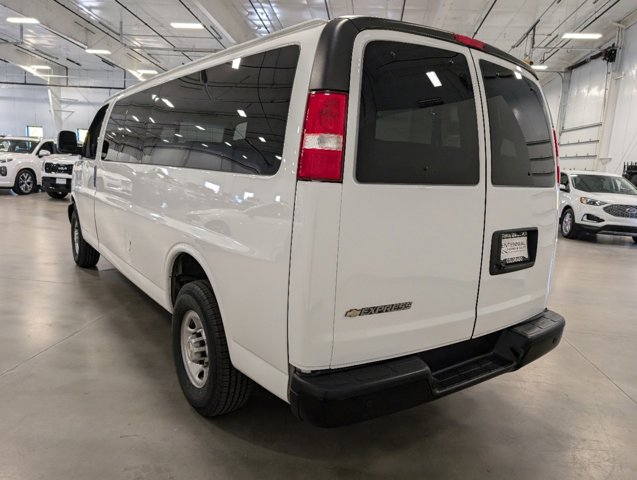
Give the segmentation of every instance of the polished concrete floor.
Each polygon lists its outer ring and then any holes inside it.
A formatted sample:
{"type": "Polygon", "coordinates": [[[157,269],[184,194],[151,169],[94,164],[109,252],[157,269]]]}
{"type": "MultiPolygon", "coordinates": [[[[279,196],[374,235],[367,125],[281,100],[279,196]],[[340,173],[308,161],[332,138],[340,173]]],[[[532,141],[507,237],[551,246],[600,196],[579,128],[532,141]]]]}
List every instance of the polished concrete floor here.
{"type": "Polygon", "coordinates": [[[550,307],[568,318],[566,337],[554,352],[520,371],[408,411],[345,428],[326,430],[304,425],[291,415],[286,404],[260,389],[241,412],[210,421],[197,415],[183,399],[174,373],[170,350],[169,316],[102,259],[97,270],[78,270],[71,259],[66,201],[56,201],[41,193],[24,198],[0,191],[0,479],[124,479],[329,478],[534,479],[637,479],[637,247],[630,239],[560,240],[550,307]]]}

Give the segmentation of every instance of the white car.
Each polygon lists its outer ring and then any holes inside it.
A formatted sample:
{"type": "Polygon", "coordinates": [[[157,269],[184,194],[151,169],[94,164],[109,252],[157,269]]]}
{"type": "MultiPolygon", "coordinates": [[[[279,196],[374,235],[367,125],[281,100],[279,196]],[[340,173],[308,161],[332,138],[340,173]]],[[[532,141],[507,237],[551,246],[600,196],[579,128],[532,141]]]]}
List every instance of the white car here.
{"type": "MultiPolygon", "coordinates": [[[[70,215],[73,257],[78,267],[94,267],[101,255],[173,315],[173,356],[183,394],[198,412],[209,417],[228,413],[244,404],[254,381],[289,403],[294,414],[312,424],[334,427],[412,407],[517,369],[547,353],[560,342],[565,319],[546,308],[557,234],[558,185],[554,138],[547,106],[535,73],[528,65],[475,39],[392,20],[354,17],[305,23],[206,57],[118,93],[97,112],[85,139],[82,158],[74,165],[70,215]]],[[[57,143],[63,151],[75,151],[75,134],[61,131],[57,143]]]]}
{"type": "Polygon", "coordinates": [[[43,139],[31,137],[16,137],[6,136],[0,138],[0,188],[11,188],[16,194],[23,195],[35,192],[41,184],[42,178],[42,168],[43,158],[55,152],[55,144],[53,139],[43,139]]]}
{"type": "Polygon", "coordinates": [[[619,235],[631,236],[637,244],[637,188],[630,181],[619,175],[589,171],[562,171],[560,182],[560,206],[561,210],[560,223],[562,235],[567,238],[574,238],[581,233],[619,235]]]}
{"type": "Polygon", "coordinates": [[[69,154],[60,154],[47,157],[43,164],[42,171],[42,190],[46,192],[51,198],[58,199],[63,199],[71,192],[72,174],[74,164],[78,157],[77,155],[69,154]]]}

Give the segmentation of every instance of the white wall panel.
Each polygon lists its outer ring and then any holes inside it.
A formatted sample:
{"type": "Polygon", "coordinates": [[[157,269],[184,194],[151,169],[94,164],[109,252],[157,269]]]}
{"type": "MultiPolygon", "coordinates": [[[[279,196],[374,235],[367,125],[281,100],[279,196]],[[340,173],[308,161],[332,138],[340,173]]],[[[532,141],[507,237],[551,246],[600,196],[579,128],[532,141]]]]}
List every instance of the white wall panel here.
{"type": "Polygon", "coordinates": [[[594,60],[589,63],[573,70],[566,106],[564,124],[564,128],[568,129],[585,125],[601,122],[603,111],[604,95],[606,83],[607,63],[601,60],[594,60]]]}
{"type": "Polygon", "coordinates": [[[562,90],[562,79],[560,75],[555,75],[550,81],[543,85],[543,91],[547,101],[552,119],[553,126],[557,126],[559,117],[559,112],[562,90]]]}
{"type": "MultiPolygon", "coordinates": [[[[0,85],[0,134],[25,135],[25,126],[30,125],[43,126],[45,136],[55,137],[57,133],[49,105],[48,88],[44,86],[0,85]]],[[[92,89],[69,87],[63,87],[61,91],[62,103],[62,129],[74,130],[80,128],[88,128],[93,116],[101,104],[116,91],[107,89],[92,89]]]]}
{"type": "Polygon", "coordinates": [[[611,160],[607,167],[607,172],[622,173],[624,162],[637,162],[637,24],[625,31],[624,42],[624,47],[621,52],[620,65],[617,82],[618,94],[615,112],[609,152],[611,160]]]}

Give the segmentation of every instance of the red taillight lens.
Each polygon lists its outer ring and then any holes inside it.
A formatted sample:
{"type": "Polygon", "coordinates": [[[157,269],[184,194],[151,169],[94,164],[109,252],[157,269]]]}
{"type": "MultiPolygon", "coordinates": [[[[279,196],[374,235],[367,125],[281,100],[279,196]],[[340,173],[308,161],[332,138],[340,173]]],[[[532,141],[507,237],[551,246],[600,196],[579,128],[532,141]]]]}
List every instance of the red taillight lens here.
{"type": "Polygon", "coordinates": [[[560,180],[560,176],[559,153],[559,148],[556,131],[554,127],[553,129],[553,136],[555,148],[556,166],[556,170],[557,182],[559,185],[561,178],[560,180]]]}
{"type": "Polygon", "coordinates": [[[298,169],[298,178],[304,180],[334,181],[338,182],[342,181],[343,156],[345,140],[345,131],[347,104],[347,94],[323,91],[309,93],[303,132],[301,150],[298,169]]]}
{"type": "Polygon", "coordinates": [[[471,48],[479,49],[480,50],[484,50],[486,46],[486,43],[476,39],[463,35],[457,34],[453,34],[455,41],[465,45],[471,48]]]}

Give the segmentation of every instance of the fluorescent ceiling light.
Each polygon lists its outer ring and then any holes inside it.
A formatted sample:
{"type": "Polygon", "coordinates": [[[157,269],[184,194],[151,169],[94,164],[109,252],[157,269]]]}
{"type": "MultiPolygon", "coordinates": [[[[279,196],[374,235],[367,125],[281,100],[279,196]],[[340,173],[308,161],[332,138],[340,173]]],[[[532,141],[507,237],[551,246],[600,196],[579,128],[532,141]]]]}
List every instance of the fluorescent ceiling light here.
{"type": "Polygon", "coordinates": [[[239,69],[240,64],[241,62],[241,58],[237,58],[232,61],[232,68],[235,69],[239,69]]]}
{"type": "Polygon", "coordinates": [[[230,146],[231,148],[232,144],[226,141],[224,143],[228,146],[230,146]]]}
{"type": "Polygon", "coordinates": [[[261,136],[259,137],[258,137],[261,142],[265,143],[266,141],[267,140],[263,137],[261,136]]]}
{"type": "Polygon", "coordinates": [[[437,75],[434,71],[430,71],[426,73],[426,74],[434,87],[440,87],[443,85],[442,84],[437,75]]]}
{"type": "Polygon", "coordinates": [[[168,107],[173,108],[174,108],[174,106],[171,101],[167,100],[169,99],[162,98],[162,100],[168,107]]]}
{"type": "Polygon", "coordinates": [[[137,116],[133,115],[132,114],[132,118],[137,122],[139,122],[139,118],[137,116]]]}
{"type": "Polygon", "coordinates": [[[172,28],[179,29],[203,29],[204,27],[201,23],[173,22],[171,22],[170,25],[172,28]]]}
{"type": "Polygon", "coordinates": [[[562,37],[564,39],[574,39],[589,40],[593,40],[598,39],[602,37],[602,34],[598,33],[586,33],[576,32],[572,32],[570,33],[564,33],[562,37]]]}
{"type": "Polygon", "coordinates": [[[247,116],[244,110],[240,109],[237,110],[237,111],[239,115],[239,116],[243,117],[247,117],[247,116]]]}
{"type": "Polygon", "coordinates": [[[154,75],[158,73],[156,70],[148,69],[138,69],[137,71],[138,73],[143,75],[146,74],[150,75],[154,75]]]}
{"type": "Polygon", "coordinates": [[[85,50],[86,53],[100,55],[108,55],[112,53],[108,50],[104,49],[99,49],[89,48],[85,50]]]}
{"type": "Polygon", "coordinates": [[[163,142],[168,143],[169,143],[169,140],[165,139],[162,139],[163,142]]]}
{"type": "Polygon", "coordinates": [[[207,144],[203,143],[201,145],[207,148],[209,146],[207,144]]]}
{"type": "Polygon", "coordinates": [[[196,128],[202,131],[206,130],[205,129],[205,128],[198,125],[195,125],[196,128]]]}
{"type": "Polygon", "coordinates": [[[153,124],[156,123],[154,119],[152,117],[148,117],[149,119],[153,124]]]}
{"type": "Polygon", "coordinates": [[[531,68],[535,70],[547,70],[548,68],[548,66],[544,65],[532,65],[531,68]]]}
{"type": "Polygon", "coordinates": [[[515,73],[514,71],[514,74],[516,78],[516,79],[521,80],[523,78],[521,74],[520,73],[516,71],[515,73]]]}
{"type": "Polygon", "coordinates": [[[282,160],[282,156],[278,155],[275,155],[275,158],[279,160],[282,160]]]}
{"type": "Polygon", "coordinates": [[[181,138],[184,136],[181,134],[177,133],[173,134],[177,137],[181,138]]]}
{"type": "Polygon", "coordinates": [[[246,155],[242,155],[243,158],[246,159],[247,159],[247,156],[246,155]]]}
{"type": "Polygon", "coordinates": [[[9,17],[5,20],[10,23],[25,24],[37,24],[41,23],[35,18],[31,17],[9,17]]]}
{"type": "Polygon", "coordinates": [[[126,126],[125,130],[130,133],[132,133],[132,131],[128,128],[126,126]]]}
{"type": "Polygon", "coordinates": [[[33,65],[29,68],[36,70],[50,70],[51,68],[50,66],[44,65],[33,65]]]}

